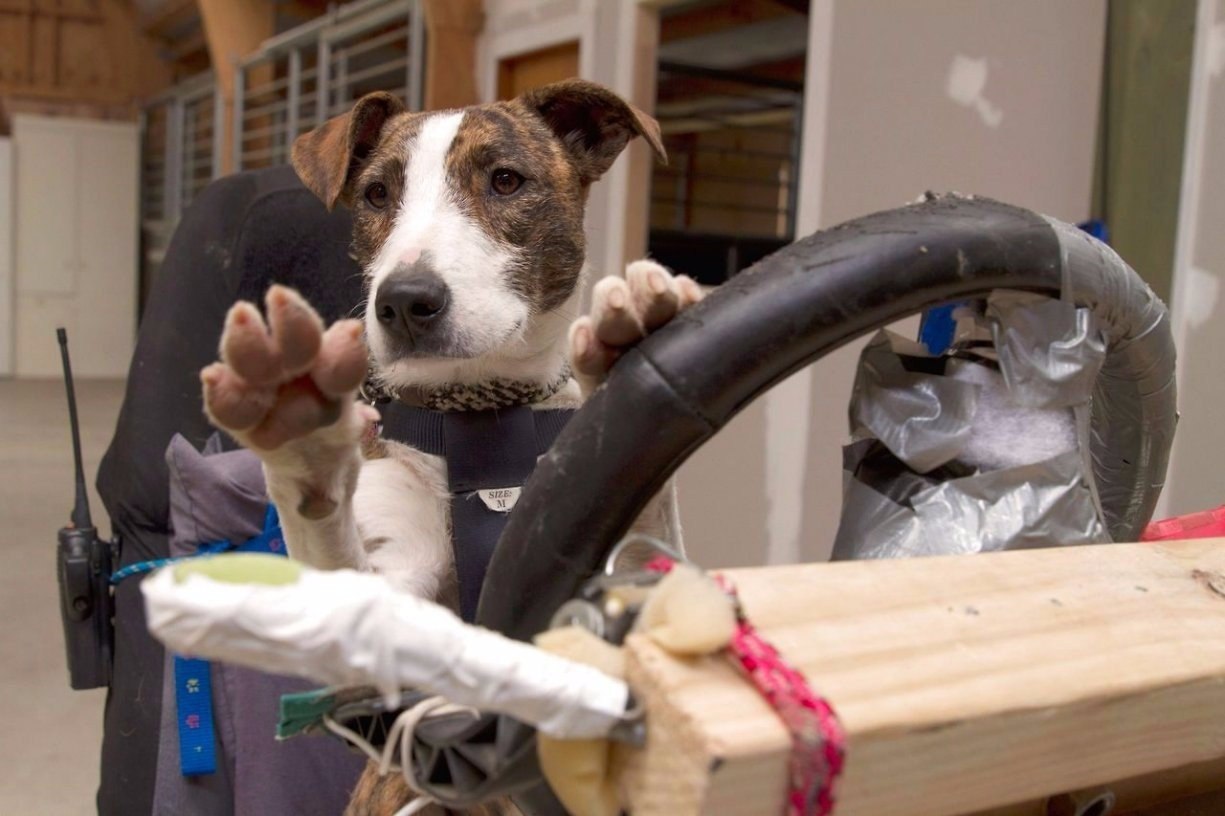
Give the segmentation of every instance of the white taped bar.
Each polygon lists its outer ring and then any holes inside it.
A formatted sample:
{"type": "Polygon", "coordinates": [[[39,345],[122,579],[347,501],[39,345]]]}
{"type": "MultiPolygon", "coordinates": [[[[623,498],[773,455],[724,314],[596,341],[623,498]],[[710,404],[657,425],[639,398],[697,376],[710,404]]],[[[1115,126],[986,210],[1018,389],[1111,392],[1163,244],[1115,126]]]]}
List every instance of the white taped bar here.
{"type": "MultiPolygon", "coordinates": [[[[178,580],[176,566],[157,572],[142,583],[150,631],[169,648],[185,653],[281,673],[291,673],[336,686],[373,685],[391,699],[409,687],[444,696],[452,702],[515,717],[559,738],[592,738],[604,736],[624,717],[629,696],[626,684],[593,668],[551,654],[485,629],[465,624],[453,613],[440,605],[397,591],[379,576],[345,570],[325,572],[302,568],[296,580],[282,585],[224,582],[193,572],[178,580]]],[[[276,561],[278,573],[297,565],[271,556],[231,555],[209,560],[227,565],[276,561]]]]}

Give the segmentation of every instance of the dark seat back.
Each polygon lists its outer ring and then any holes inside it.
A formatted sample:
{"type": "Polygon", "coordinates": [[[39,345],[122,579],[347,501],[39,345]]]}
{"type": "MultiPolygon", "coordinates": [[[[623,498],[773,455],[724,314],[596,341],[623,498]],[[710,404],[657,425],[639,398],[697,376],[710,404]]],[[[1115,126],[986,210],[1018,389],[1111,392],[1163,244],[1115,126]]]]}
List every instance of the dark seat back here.
{"type": "MultiPolygon", "coordinates": [[[[179,432],[199,448],[213,431],[202,411],[199,371],[214,360],[226,310],[239,298],[261,302],[268,285],[279,282],[299,290],[329,322],[352,313],[361,302],[361,272],[348,253],[351,223],[347,209],[330,212],[301,184],[290,167],[281,167],[231,176],[212,183],[187,210],[172,239],[143,316],[115,434],[98,472],[97,486],[115,532],[122,541],[118,567],[168,555],[168,477],[164,454],[173,435],[179,432]]],[[[114,673],[106,704],[98,810],[103,816],[150,813],[157,760],[163,665],[162,648],[147,633],[137,581],[127,581],[116,592],[114,673]]]]}

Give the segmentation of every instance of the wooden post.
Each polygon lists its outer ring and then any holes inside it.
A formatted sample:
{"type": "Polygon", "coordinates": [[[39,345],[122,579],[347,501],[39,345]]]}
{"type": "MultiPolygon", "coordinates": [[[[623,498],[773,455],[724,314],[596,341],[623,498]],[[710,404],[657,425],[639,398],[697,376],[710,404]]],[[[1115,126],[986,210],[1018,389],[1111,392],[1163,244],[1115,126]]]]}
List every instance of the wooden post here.
{"type": "Polygon", "coordinates": [[[476,43],[484,22],[483,3],[479,0],[422,0],[427,33],[427,51],[425,77],[424,106],[426,110],[432,110],[462,107],[478,103],[480,99],[476,83],[476,43]]]}
{"type": "MultiPolygon", "coordinates": [[[[647,256],[651,187],[656,157],[642,140],[633,140],[628,149],[624,161],[628,163],[625,219],[622,234],[622,257],[627,261],[647,256]]],[[[654,113],[655,106],[659,36],[660,30],[658,12],[636,7],[622,12],[633,15],[632,26],[633,52],[630,101],[646,113],[654,113]]]]}
{"type": "MultiPolygon", "coordinates": [[[[740,593],[748,617],[835,707],[847,732],[847,765],[836,791],[838,816],[944,816],[1003,807],[1153,774],[1225,758],[1225,539],[1163,544],[1072,547],[973,556],[809,565],[727,571],[740,593]]],[[[623,783],[634,816],[708,813],[723,816],[782,813],[790,743],[783,726],[750,685],[721,656],[686,662],[673,658],[639,635],[627,644],[629,680],[648,711],[648,743],[632,759],[623,783]]]]}
{"type": "Polygon", "coordinates": [[[224,109],[222,131],[214,136],[223,140],[221,155],[221,173],[225,174],[233,171],[234,121],[234,86],[236,62],[256,50],[260,44],[275,33],[275,7],[272,0],[244,0],[238,3],[231,0],[199,0],[200,13],[217,86],[221,93],[224,109]]]}

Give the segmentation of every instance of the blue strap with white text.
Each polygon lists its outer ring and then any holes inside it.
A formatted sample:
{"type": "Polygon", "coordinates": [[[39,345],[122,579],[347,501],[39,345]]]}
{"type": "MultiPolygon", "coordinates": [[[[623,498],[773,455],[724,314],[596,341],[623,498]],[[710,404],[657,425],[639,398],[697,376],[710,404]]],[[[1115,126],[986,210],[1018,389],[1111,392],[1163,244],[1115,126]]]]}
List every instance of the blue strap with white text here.
{"type": "MultiPolygon", "coordinates": [[[[174,667],[176,711],[181,773],[185,776],[210,775],[216,771],[216,741],[211,684],[211,667],[209,661],[175,654],[174,667]]],[[[257,536],[237,546],[224,541],[203,545],[195,558],[223,552],[254,552],[286,555],[276,507],[269,503],[262,532],[257,536]]]]}
{"type": "Polygon", "coordinates": [[[185,776],[210,775],[216,771],[215,731],[213,718],[210,663],[205,660],[174,655],[174,670],[181,773],[185,776]]]}

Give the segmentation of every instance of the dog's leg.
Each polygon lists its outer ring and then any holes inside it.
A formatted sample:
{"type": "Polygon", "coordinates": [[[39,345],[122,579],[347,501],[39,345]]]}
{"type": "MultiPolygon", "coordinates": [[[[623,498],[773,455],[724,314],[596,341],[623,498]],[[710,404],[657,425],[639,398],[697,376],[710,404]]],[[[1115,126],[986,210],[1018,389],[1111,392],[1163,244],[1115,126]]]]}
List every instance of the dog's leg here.
{"type": "MultiPolygon", "coordinates": [[[[650,260],[640,260],[628,265],[625,278],[609,276],[597,282],[593,290],[591,313],[578,319],[572,324],[569,337],[571,365],[586,398],[603,382],[612,366],[620,356],[650,333],[663,326],[684,309],[700,301],[704,294],[696,282],[685,276],[675,276],[664,267],[650,260]]],[[[630,530],[665,541],[679,550],[683,550],[674,479],[670,482],[649,502],[630,530]]]]}
{"type": "Polygon", "coordinates": [[[367,568],[366,555],[354,517],[352,499],[362,464],[360,438],[378,415],[353,399],[366,371],[367,359],[360,320],[343,320],[324,331],[322,320],[297,293],[285,287],[272,286],[266,296],[268,325],[251,303],[239,302],[228,313],[220,347],[221,361],[202,370],[205,411],[215,425],[226,430],[263,460],[269,495],[279,508],[288,550],[296,558],[319,568],[367,568]]]}
{"type": "MultiPolygon", "coordinates": [[[[415,796],[399,773],[393,772],[386,775],[379,775],[377,763],[369,762],[357,784],[350,802],[343,816],[392,816],[409,802],[414,800],[415,796]]],[[[509,798],[501,797],[466,809],[462,813],[466,816],[523,816],[522,811],[513,804],[509,798]]],[[[439,805],[429,805],[417,812],[423,816],[451,816],[461,812],[439,805]]]]}

